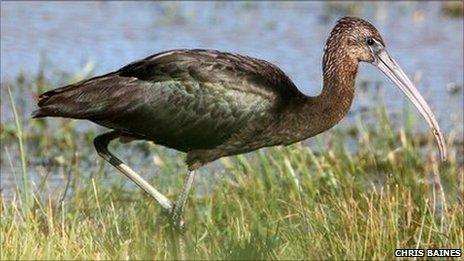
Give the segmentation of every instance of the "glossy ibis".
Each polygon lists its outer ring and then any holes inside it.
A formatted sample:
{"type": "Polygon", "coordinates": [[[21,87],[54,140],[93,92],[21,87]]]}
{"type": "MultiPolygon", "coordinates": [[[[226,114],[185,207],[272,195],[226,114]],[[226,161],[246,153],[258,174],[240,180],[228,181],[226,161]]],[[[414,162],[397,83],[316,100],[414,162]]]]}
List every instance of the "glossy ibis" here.
{"type": "Polygon", "coordinates": [[[417,108],[431,128],[438,143],[442,160],[446,154],[445,141],[432,112],[420,94],[396,62],[387,53],[384,42],[376,28],[367,21],[353,17],[344,17],[337,22],[325,45],[322,65],[323,73],[323,90],[317,97],[306,96],[298,89],[285,73],[276,66],[266,61],[246,56],[213,50],[172,50],[156,54],[134,62],[116,71],[53,90],[40,95],[38,104],[40,108],[33,113],[34,118],[50,116],[89,120],[113,130],[95,138],[94,143],[98,154],[132,180],[161,204],[169,213],[177,226],[181,226],[183,212],[187,197],[198,168],[219,158],[253,151],[263,147],[292,144],[316,135],[334,126],[347,114],[354,96],[356,76],[359,62],[367,62],[376,66],[401,89],[417,108]],[[174,204],[108,150],[109,142],[117,138],[123,141],[136,139],[149,141],[187,153],[186,161],[188,170],[182,192],[174,204]]]}

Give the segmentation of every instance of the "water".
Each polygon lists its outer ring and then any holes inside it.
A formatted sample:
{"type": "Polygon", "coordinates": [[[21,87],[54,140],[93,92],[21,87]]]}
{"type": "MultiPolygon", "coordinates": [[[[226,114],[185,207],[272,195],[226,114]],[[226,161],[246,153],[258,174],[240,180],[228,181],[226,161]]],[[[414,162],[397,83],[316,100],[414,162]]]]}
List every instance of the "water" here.
{"type": "MultiPolygon", "coordinates": [[[[380,30],[392,55],[398,60],[408,74],[413,75],[418,72],[422,75],[419,88],[427,98],[445,126],[454,107],[462,109],[462,101],[452,101],[446,87],[450,83],[463,84],[463,18],[454,19],[443,16],[440,10],[441,3],[367,3],[356,8],[334,8],[335,3],[297,2],[232,3],[210,2],[205,3],[191,2],[163,3],[135,2],[93,2],[87,3],[69,2],[2,2],[1,19],[1,81],[14,78],[20,71],[36,72],[40,63],[41,53],[45,53],[51,67],[68,72],[76,72],[90,60],[96,63],[96,74],[104,73],[118,68],[132,61],[164,50],[178,48],[209,48],[246,54],[265,59],[280,66],[306,94],[316,95],[321,87],[321,65],[322,47],[337,17],[352,13],[372,21],[380,30]]],[[[403,102],[402,94],[388,83],[385,91],[391,99],[387,101],[394,112],[401,109],[403,102]]],[[[369,65],[362,65],[359,78],[375,81],[386,81],[381,73],[369,65]]]]}
{"type": "MultiPolygon", "coordinates": [[[[463,87],[463,20],[446,17],[440,12],[441,2],[373,3],[273,2],[250,3],[246,2],[38,2],[1,2],[1,65],[2,97],[6,97],[4,83],[15,78],[21,72],[35,74],[39,68],[43,53],[47,61],[47,78],[56,77],[56,70],[73,73],[78,71],[91,60],[96,63],[95,75],[117,69],[130,62],[161,51],[178,48],[208,48],[245,54],[268,60],[283,69],[303,92],[309,95],[317,95],[321,87],[321,64],[322,50],[328,34],[339,17],[345,15],[355,15],[369,20],[380,30],[389,51],[411,77],[419,78],[418,87],[436,114],[442,128],[446,131],[456,125],[462,130],[462,88],[453,96],[447,86],[453,85],[463,87]]],[[[365,64],[360,67],[358,82],[381,82],[380,91],[384,96],[390,112],[394,115],[401,114],[407,99],[386,80],[383,75],[370,65],[365,64]]],[[[369,84],[367,89],[358,88],[352,112],[375,106],[375,102],[372,98],[374,91],[369,84]]],[[[19,109],[25,120],[34,108],[34,95],[28,92],[25,104],[19,109]]],[[[12,122],[12,115],[9,104],[2,99],[1,114],[3,122],[12,122]]],[[[9,168],[2,162],[2,174],[9,168]]],[[[90,126],[87,122],[79,125],[90,126]]],[[[348,120],[353,118],[351,113],[348,120]]]]}

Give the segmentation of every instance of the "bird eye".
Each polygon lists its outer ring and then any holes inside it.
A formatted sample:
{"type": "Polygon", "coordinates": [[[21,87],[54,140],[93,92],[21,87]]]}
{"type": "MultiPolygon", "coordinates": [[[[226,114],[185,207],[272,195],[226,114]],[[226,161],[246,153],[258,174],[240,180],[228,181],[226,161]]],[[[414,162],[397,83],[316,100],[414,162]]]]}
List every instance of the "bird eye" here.
{"type": "Polygon", "coordinates": [[[372,38],[368,38],[367,40],[367,44],[371,46],[372,45],[374,44],[374,40],[372,38]]]}

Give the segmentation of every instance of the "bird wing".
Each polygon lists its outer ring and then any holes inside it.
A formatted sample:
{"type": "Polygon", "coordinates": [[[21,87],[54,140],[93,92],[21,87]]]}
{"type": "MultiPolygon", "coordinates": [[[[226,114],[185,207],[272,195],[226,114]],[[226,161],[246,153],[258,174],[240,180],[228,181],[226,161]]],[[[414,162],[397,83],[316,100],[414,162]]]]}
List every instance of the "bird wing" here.
{"type": "Polygon", "coordinates": [[[174,79],[182,80],[191,79],[196,82],[223,83],[234,83],[234,85],[227,87],[246,93],[254,93],[264,97],[274,94],[282,98],[286,98],[290,96],[301,96],[301,93],[283,71],[273,64],[263,60],[247,56],[213,50],[193,49],[194,50],[178,49],[159,53],[141,60],[132,63],[120,69],[119,74],[123,76],[131,76],[143,80],[154,82],[164,81],[174,79]]]}
{"type": "Polygon", "coordinates": [[[40,103],[45,107],[55,105],[57,111],[66,111],[59,116],[89,119],[105,126],[146,138],[160,144],[183,151],[214,148],[245,127],[251,124],[264,127],[269,122],[269,115],[276,115],[284,107],[289,97],[299,93],[287,76],[275,66],[265,61],[249,57],[209,50],[174,50],[154,55],[130,64],[113,73],[95,78],[44,94],[40,103]]]}

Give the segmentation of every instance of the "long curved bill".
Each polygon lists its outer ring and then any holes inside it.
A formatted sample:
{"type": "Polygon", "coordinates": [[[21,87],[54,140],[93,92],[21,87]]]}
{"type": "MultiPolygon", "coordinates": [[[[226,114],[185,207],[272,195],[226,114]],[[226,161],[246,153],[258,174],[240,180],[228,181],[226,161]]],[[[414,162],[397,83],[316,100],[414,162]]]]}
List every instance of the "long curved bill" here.
{"type": "Polygon", "coordinates": [[[431,129],[439,147],[440,155],[442,161],[446,161],[446,144],[442,133],[433,113],[414,85],[406,75],[394,59],[393,60],[384,48],[375,54],[376,60],[373,64],[377,66],[398,88],[406,95],[415,106],[426,121],[431,129]]]}

